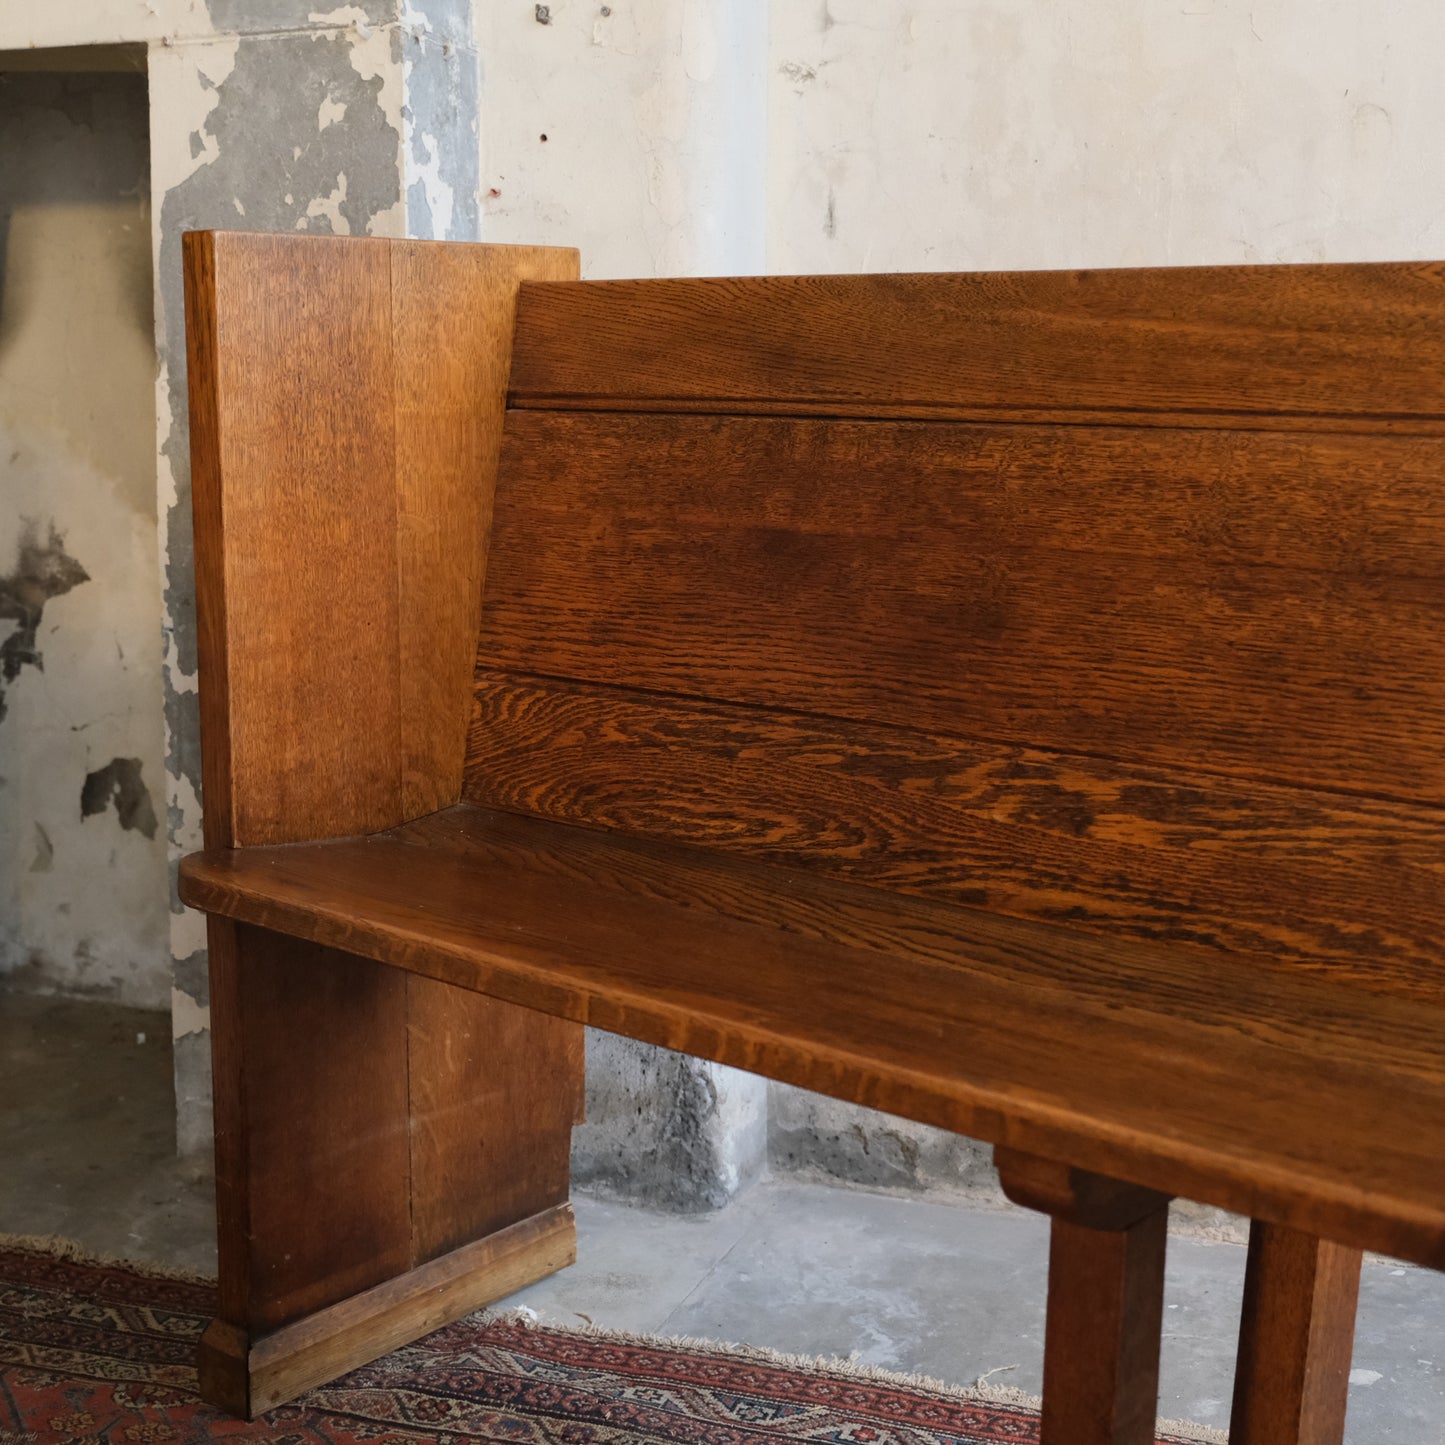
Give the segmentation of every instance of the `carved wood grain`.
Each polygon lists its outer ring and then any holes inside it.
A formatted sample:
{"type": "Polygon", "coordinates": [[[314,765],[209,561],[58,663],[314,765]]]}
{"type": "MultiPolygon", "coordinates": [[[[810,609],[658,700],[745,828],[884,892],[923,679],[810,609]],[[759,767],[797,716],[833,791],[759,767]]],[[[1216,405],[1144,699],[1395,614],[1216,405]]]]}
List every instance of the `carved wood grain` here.
{"type": "Polygon", "coordinates": [[[1445,442],[1417,438],[1289,437],[1113,428],[1018,428],[687,416],[511,413],[504,443],[479,652],[480,666],[1182,769],[1439,804],[1445,801],[1445,491],[1437,483],[1445,442]]]}
{"type": "Polygon", "coordinates": [[[1277,963],[1295,963],[1378,988],[1440,996],[1438,941],[1445,929],[1441,847],[1445,812],[1402,804],[955,738],[771,709],[741,708],[593,685],[483,671],[478,674],[467,761],[466,800],[567,823],[683,842],[774,863],[810,867],[854,882],[1129,937],[1184,940],[1277,963]]]}

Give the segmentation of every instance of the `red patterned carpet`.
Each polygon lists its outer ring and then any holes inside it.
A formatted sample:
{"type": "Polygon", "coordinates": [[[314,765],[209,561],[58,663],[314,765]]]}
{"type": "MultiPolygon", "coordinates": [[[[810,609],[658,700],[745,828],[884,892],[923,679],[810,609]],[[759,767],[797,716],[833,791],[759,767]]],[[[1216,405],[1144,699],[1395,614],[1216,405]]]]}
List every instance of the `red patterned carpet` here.
{"type": "Polygon", "coordinates": [[[473,1441],[513,1445],[772,1445],[783,1440],[830,1445],[1029,1445],[1037,1440],[1037,1416],[1025,1406],[738,1351],[551,1330],[504,1319],[461,1321],[252,1423],[233,1421],[196,1398],[193,1354],[214,1302],[212,1286],[156,1277],[121,1266],[80,1262],[29,1249],[0,1247],[0,1445],[113,1441],[120,1445],[240,1440],[336,1445],[453,1445],[473,1441]]]}

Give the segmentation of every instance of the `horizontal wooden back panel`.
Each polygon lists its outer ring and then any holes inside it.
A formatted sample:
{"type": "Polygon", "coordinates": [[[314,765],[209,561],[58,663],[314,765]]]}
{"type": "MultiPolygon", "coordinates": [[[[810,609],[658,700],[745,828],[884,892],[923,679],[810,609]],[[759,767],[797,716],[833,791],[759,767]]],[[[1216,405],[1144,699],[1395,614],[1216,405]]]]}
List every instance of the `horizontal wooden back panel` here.
{"type": "Polygon", "coordinates": [[[846,277],[522,286],[464,786],[468,800],[585,826],[686,841],[979,908],[1137,937],[1190,940],[1383,988],[1434,995],[1445,901],[1445,269],[1410,265],[938,277],[846,277]]]}
{"type": "Polygon", "coordinates": [[[515,406],[818,412],[875,416],[961,416],[1011,410],[1038,416],[1116,412],[1187,417],[1199,425],[1315,425],[1321,417],[1352,425],[1438,427],[1445,423],[1445,270],[1438,262],[942,275],[884,275],[601,282],[522,286],[511,385],[515,406]]]}
{"type": "Polygon", "coordinates": [[[1287,434],[535,412],[510,414],[506,430],[480,654],[486,667],[1135,762],[1438,804],[1445,801],[1445,546],[1445,439],[1287,434]]]}

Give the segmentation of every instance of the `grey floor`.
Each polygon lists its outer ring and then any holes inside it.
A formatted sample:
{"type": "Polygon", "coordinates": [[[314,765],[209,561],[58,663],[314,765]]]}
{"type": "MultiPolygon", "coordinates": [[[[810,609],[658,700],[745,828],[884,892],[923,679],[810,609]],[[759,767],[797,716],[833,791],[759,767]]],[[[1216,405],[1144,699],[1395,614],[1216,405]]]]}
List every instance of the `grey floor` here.
{"type": "MultiPolygon", "coordinates": [[[[545,1321],[737,1341],[808,1355],[834,1355],[965,1385],[980,1377],[1037,1393],[1040,1381],[1047,1228],[1026,1211],[981,1209],[839,1189],[783,1178],[762,1183],[729,1208],[703,1217],[678,1217],[586,1198],[578,1199],[579,1264],[513,1297],[545,1321]]],[[[210,1186],[202,1171],[177,1165],[170,1148],[169,1054],[165,1016],[0,993],[0,1232],[66,1235],[99,1252],[204,1270],[213,1267],[210,1186]]],[[[1445,1275],[1372,1260],[1365,1270],[1347,1437],[1351,1445],[1445,1445],[1445,1275]]],[[[1237,1245],[1173,1240],[1170,1251],[1160,1413],[1225,1426],[1244,1254],[1237,1245]]]]}

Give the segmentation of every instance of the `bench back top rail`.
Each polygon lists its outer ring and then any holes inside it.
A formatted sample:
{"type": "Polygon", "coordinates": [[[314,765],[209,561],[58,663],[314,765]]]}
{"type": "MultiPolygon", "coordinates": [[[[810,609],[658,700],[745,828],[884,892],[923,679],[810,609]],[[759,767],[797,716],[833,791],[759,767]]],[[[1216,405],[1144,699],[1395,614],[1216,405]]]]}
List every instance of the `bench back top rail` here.
{"type": "Polygon", "coordinates": [[[1436,995],[1445,854],[1445,269],[1428,264],[1063,273],[521,284],[463,787],[467,800],[565,822],[705,845],[965,905],[1137,937],[1180,938],[1385,989],[1436,995]]]}

